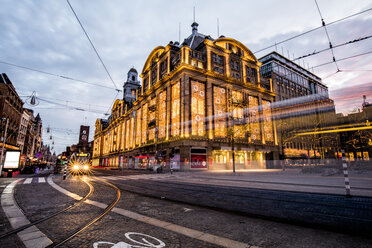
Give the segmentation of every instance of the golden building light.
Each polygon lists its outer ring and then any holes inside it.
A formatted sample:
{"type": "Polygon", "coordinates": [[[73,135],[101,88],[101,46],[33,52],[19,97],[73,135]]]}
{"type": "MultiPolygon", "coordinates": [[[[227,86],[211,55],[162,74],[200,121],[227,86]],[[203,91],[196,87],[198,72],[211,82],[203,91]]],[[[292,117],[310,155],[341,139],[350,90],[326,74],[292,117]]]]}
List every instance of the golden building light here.
{"type": "Polygon", "coordinates": [[[203,169],[232,169],[232,146],[229,137],[233,137],[237,165],[237,169],[252,169],[267,168],[264,155],[269,153],[271,158],[277,158],[278,148],[274,141],[276,135],[273,125],[270,103],[274,100],[275,95],[271,88],[260,81],[259,71],[261,64],[249,49],[237,40],[224,37],[214,39],[207,35],[200,34],[197,29],[198,24],[193,23],[193,32],[182,44],[170,42],[166,47],[158,46],[149,55],[141,71],[142,84],[138,83],[136,70],[132,68],[128,73],[128,79],[124,86],[123,100],[118,100],[112,109],[111,115],[108,120],[97,120],[96,125],[93,160],[100,165],[109,166],[108,160],[120,161],[118,166],[138,168],[144,168],[160,162],[168,168],[184,170],[203,169]],[[113,149],[107,150],[107,143],[116,145],[113,149]]]}

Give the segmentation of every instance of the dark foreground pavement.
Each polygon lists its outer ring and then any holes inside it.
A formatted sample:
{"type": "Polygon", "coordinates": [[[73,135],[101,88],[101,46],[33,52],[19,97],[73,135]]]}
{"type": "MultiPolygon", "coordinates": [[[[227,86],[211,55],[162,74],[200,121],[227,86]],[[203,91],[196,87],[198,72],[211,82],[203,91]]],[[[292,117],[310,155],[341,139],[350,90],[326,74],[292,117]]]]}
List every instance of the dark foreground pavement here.
{"type": "MultiPolygon", "coordinates": [[[[91,247],[95,244],[101,244],[97,247],[120,247],[126,243],[135,245],[129,238],[141,239],[151,236],[150,240],[155,244],[157,239],[164,243],[164,247],[221,247],[213,243],[203,241],[199,238],[181,234],[178,230],[182,228],[188,229],[190,233],[201,232],[215,237],[243,243],[250,247],[372,247],[372,239],[361,235],[372,229],[360,231],[360,227],[353,226],[349,229],[341,229],[344,233],[334,232],[336,223],[346,222],[345,219],[349,219],[350,223],[361,223],[370,229],[367,218],[360,220],[361,216],[371,212],[370,198],[357,198],[345,199],[341,196],[267,190],[249,189],[238,187],[227,187],[183,182],[174,175],[170,176],[163,174],[121,173],[119,178],[117,171],[103,174],[95,173],[102,179],[108,179],[122,190],[120,200],[115,208],[130,211],[131,215],[124,215],[112,210],[108,215],[60,247],[91,247]],[[171,222],[174,228],[162,228],[159,224],[167,226],[171,222]],[[143,217],[152,219],[152,221],[141,221],[143,217]],[[312,216],[310,221],[306,220],[307,216],[312,216]],[[300,225],[292,225],[287,222],[292,222],[300,225]],[[278,218],[281,222],[271,221],[278,218]],[[136,219],[136,215],[144,216],[136,219]]],[[[24,184],[25,180],[19,182],[15,189],[15,199],[28,219],[33,221],[77,202],[39,178],[35,178],[30,184],[24,184]]],[[[83,203],[82,205],[36,226],[50,239],[55,243],[73,229],[77,228],[104,210],[90,204],[83,203]]],[[[87,194],[89,187],[78,177],[69,177],[63,181],[61,174],[52,178],[56,184],[69,191],[82,196],[87,194]]],[[[115,198],[116,193],[112,188],[104,186],[93,180],[94,192],[90,200],[107,204],[115,198]]],[[[0,247],[24,247],[16,235],[0,241],[0,247]]],[[[11,230],[4,215],[0,212],[2,231],[11,230]]],[[[4,186],[12,180],[0,183],[4,186]]],[[[231,247],[227,243],[224,247],[231,247]]]]}
{"type": "Polygon", "coordinates": [[[123,190],[157,198],[166,199],[178,202],[187,203],[199,206],[225,210],[246,215],[312,227],[369,236],[372,231],[372,198],[368,197],[357,197],[347,198],[341,195],[323,194],[260,189],[213,185],[199,184],[195,182],[191,183],[175,177],[160,179],[156,179],[156,174],[154,174],[155,179],[141,179],[131,180],[129,176],[126,181],[121,177],[109,179],[123,190]]]}

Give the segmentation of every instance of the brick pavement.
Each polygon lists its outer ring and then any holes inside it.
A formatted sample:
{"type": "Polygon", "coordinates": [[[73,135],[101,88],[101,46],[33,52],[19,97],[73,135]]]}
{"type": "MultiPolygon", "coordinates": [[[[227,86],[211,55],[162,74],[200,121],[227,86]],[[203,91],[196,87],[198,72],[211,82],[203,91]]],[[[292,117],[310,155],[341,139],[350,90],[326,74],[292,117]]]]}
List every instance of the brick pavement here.
{"type": "MultiPolygon", "coordinates": [[[[247,209],[247,204],[251,203],[253,209],[259,208],[264,209],[265,206],[276,207],[291,207],[292,202],[282,196],[265,191],[244,191],[235,187],[233,194],[230,187],[218,187],[198,184],[194,186],[200,191],[195,193],[195,188],[190,187],[184,188],[183,184],[177,186],[173,183],[147,180],[126,180],[125,189],[130,189],[130,185],[144,186],[148,188],[139,193],[155,195],[158,199],[141,196],[126,191],[122,192],[122,198],[117,207],[127,209],[140,214],[196,230],[263,247],[315,247],[321,243],[323,247],[365,247],[372,246],[372,240],[367,239],[357,236],[336,233],[280,223],[250,217],[196,206],[212,204],[212,207],[229,206],[235,208],[240,205],[240,208],[247,209]],[[194,205],[159,199],[161,195],[176,200],[194,203],[194,205]],[[273,203],[283,201],[282,205],[273,203]],[[243,200],[245,197],[251,201],[243,200]],[[157,196],[154,192],[160,193],[157,196]],[[301,240],[297,240],[300,235],[301,240]]],[[[62,247],[91,247],[96,241],[106,241],[118,244],[120,242],[129,242],[124,235],[128,232],[135,232],[147,234],[157,238],[166,243],[168,247],[217,247],[208,243],[200,241],[157,227],[137,221],[115,213],[111,213],[96,224],[62,247]]],[[[31,219],[64,207],[76,201],[59,193],[45,183],[26,184],[17,185],[17,200],[31,219]]],[[[102,210],[95,207],[84,204],[80,210],[72,211],[59,219],[38,226],[53,239],[62,236],[64,230],[70,229],[102,210]],[[67,217],[67,221],[63,221],[64,217],[67,217]]],[[[70,178],[64,181],[58,176],[54,182],[67,189],[82,196],[87,193],[88,187],[75,178],[70,178]]],[[[92,200],[106,202],[111,199],[114,195],[110,188],[97,186],[92,200]]],[[[319,205],[338,207],[339,201],[336,197],[333,201],[327,200],[323,202],[318,197],[319,205]]],[[[309,202],[313,197],[296,197],[290,195],[297,204],[309,202]]],[[[312,208],[316,212],[322,212],[322,209],[312,208]]],[[[303,205],[304,211],[311,212],[310,210],[303,205]]],[[[361,207],[367,202],[359,201],[361,207]]],[[[330,213],[324,212],[322,217],[330,213]]],[[[293,208],[287,212],[294,212],[293,208]]],[[[348,208],[347,203],[343,208],[348,208]]],[[[358,201],[353,202],[358,205],[358,201]]]]}
{"type": "Polygon", "coordinates": [[[366,197],[355,197],[348,199],[341,195],[336,195],[296,192],[272,190],[256,189],[215,185],[209,185],[173,180],[150,180],[142,179],[130,180],[113,181],[125,190],[159,198],[164,197],[172,200],[177,201],[226,210],[273,219],[277,219],[288,222],[313,226],[319,226],[336,230],[345,231],[349,231],[368,234],[372,227],[372,198],[366,197]]]}

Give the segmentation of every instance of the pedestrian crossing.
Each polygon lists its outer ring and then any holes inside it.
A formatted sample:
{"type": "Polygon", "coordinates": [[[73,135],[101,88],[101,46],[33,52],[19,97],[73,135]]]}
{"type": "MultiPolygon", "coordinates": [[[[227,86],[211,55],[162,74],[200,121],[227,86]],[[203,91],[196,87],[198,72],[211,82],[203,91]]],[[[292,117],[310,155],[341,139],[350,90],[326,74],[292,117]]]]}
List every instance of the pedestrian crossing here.
{"type": "Polygon", "coordinates": [[[46,182],[45,177],[30,177],[32,178],[28,178],[22,183],[24,184],[39,183],[44,183],[46,182]]]}
{"type": "MultiPolygon", "coordinates": [[[[100,176],[99,178],[107,180],[116,181],[135,180],[158,180],[171,179],[177,177],[176,175],[164,174],[140,174],[142,175],[123,176],[100,176]]],[[[94,180],[93,178],[92,180],[94,180]]]]}

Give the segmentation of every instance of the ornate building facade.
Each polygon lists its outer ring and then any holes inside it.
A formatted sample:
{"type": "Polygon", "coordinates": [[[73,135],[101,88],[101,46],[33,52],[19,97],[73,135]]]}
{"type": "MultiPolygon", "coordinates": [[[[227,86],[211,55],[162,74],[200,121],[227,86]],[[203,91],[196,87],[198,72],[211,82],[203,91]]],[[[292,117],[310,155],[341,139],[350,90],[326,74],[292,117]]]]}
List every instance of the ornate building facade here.
{"type": "MultiPolygon", "coordinates": [[[[115,102],[108,120],[96,119],[93,154],[93,165],[135,168],[147,168],[155,163],[160,163],[167,169],[171,168],[183,170],[202,169],[232,169],[233,151],[234,150],[236,169],[253,169],[270,167],[266,161],[278,158],[278,149],[275,126],[271,118],[271,103],[276,95],[273,91],[271,80],[262,80],[259,72],[261,64],[249,49],[238,41],[222,36],[215,40],[198,32],[198,23],[192,23],[192,33],[182,44],[170,42],[167,46],[157,46],[148,57],[141,72],[142,83],[134,92],[131,87],[129,93],[135,100],[128,105],[128,93],[124,88],[124,98],[115,102]]],[[[132,73],[136,70],[132,69],[128,74],[128,81],[137,81],[132,73]]]]}

